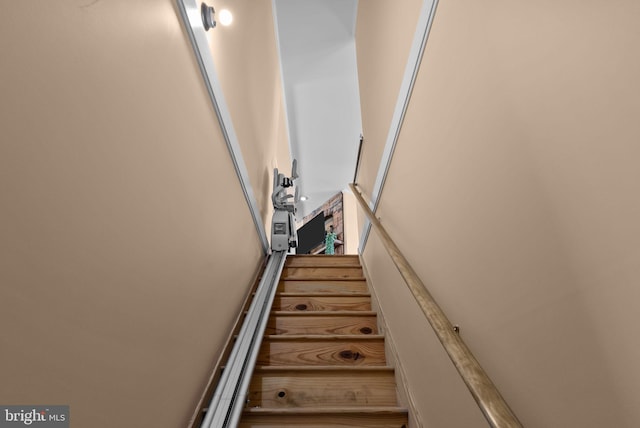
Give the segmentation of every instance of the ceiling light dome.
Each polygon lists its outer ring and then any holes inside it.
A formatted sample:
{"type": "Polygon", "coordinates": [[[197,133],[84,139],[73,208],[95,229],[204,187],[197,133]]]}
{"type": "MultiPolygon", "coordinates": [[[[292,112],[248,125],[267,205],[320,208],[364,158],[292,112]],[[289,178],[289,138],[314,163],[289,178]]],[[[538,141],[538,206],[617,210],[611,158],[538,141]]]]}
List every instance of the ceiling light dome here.
{"type": "Polygon", "coordinates": [[[218,16],[220,24],[224,26],[229,26],[233,21],[233,16],[231,12],[227,9],[223,9],[219,12],[218,16]]]}

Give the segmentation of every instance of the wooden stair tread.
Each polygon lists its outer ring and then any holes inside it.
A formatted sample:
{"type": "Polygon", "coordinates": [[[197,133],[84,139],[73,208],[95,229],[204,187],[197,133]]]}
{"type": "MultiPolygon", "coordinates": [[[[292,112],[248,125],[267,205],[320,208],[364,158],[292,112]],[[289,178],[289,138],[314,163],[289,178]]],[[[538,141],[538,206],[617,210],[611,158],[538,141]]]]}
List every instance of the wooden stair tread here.
{"type": "Polygon", "coordinates": [[[301,266],[318,267],[330,267],[353,266],[361,267],[360,261],[358,257],[342,257],[344,256],[336,257],[314,257],[310,258],[306,257],[292,257],[288,256],[284,266],[303,267],[301,266]]]}
{"type": "Polygon", "coordinates": [[[345,316],[375,316],[378,314],[374,311],[272,311],[271,314],[273,316],[324,316],[328,317],[345,316]]]}
{"type": "Polygon", "coordinates": [[[351,313],[342,316],[336,315],[332,312],[324,312],[317,315],[311,312],[301,316],[294,312],[286,312],[283,316],[272,315],[268,321],[265,334],[272,335],[369,335],[378,333],[377,318],[375,312],[368,312],[364,314],[356,313],[351,313]]]}
{"type": "Polygon", "coordinates": [[[292,279],[311,280],[315,279],[328,280],[348,280],[353,279],[362,280],[364,279],[362,267],[358,266],[353,267],[343,266],[329,266],[307,267],[296,267],[298,266],[289,267],[285,266],[283,269],[281,279],[288,280],[292,279]]]}
{"type": "Polygon", "coordinates": [[[306,296],[286,296],[276,295],[273,304],[273,310],[280,311],[306,312],[329,311],[352,310],[356,311],[371,310],[371,299],[367,296],[306,296]]]}
{"type": "MultiPolygon", "coordinates": [[[[369,341],[384,340],[384,335],[374,334],[303,334],[305,335],[297,334],[291,334],[287,335],[279,334],[273,335],[264,335],[264,340],[277,341],[340,341],[367,340],[369,341]]],[[[234,339],[237,340],[238,335],[234,335],[234,339]]]]}
{"type": "Polygon", "coordinates": [[[306,408],[273,408],[249,407],[244,410],[245,413],[257,413],[255,414],[265,413],[285,415],[290,414],[304,414],[308,415],[321,414],[333,414],[356,413],[376,414],[393,413],[408,413],[408,409],[400,406],[378,406],[374,407],[328,407],[306,408]]]}
{"type": "Polygon", "coordinates": [[[302,365],[322,366],[329,365],[354,366],[387,366],[383,338],[370,338],[366,335],[358,336],[351,336],[347,339],[336,336],[328,339],[316,336],[312,339],[290,340],[284,334],[271,339],[267,336],[263,341],[258,356],[257,365],[281,366],[302,365]]]}
{"type": "Polygon", "coordinates": [[[356,277],[336,278],[332,277],[328,278],[327,277],[309,278],[291,278],[281,277],[279,283],[286,282],[300,282],[304,283],[317,282],[325,283],[328,282],[333,283],[337,283],[337,285],[341,285],[340,283],[344,282],[349,283],[354,282],[358,282],[366,284],[366,277],[356,277]]]}
{"type": "Polygon", "coordinates": [[[340,341],[363,340],[384,340],[384,335],[333,335],[323,334],[321,335],[264,335],[265,339],[272,341],[334,341],[332,340],[340,341]]]}
{"type": "Polygon", "coordinates": [[[312,371],[308,370],[284,371],[259,371],[254,373],[247,395],[250,405],[266,408],[295,408],[324,407],[354,407],[395,406],[397,402],[396,388],[394,372],[389,370],[375,371],[360,371],[354,370],[349,372],[325,369],[312,371]]]}
{"type": "Polygon", "coordinates": [[[360,263],[356,262],[339,263],[335,264],[317,265],[311,262],[301,262],[293,264],[285,264],[285,267],[290,268],[360,268],[362,267],[360,263]]]}
{"type": "Polygon", "coordinates": [[[323,412],[273,412],[256,409],[246,411],[243,415],[238,428],[344,428],[348,427],[361,428],[406,428],[408,424],[408,411],[403,408],[392,408],[386,407],[377,412],[367,412],[361,410],[338,409],[334,411],[328,409],[323,412]]]}
{"type": "Polygon", "coordinates": [[[332,255],[320,254],[293,254],[288,256],[288,259],[294,260],[299,259],[318,259],[327,258],[336,259],[359,258],[359,254],[336,254],[332,255]]]}
{"type": "Polygon", "coordinates": [[[330,262],[354,261],[354,260],[359,262],[360,258],[358,254],[335,254],[331,255],[323,254],[290,254],[287,258],[287,262],[307,262],[309,261],[317,263],[325,261],[330,262]]]}
{"type": "MultiPolygon", "coordinates": [[[[375,316],[378,314],[374,311],[366,310],[357,311],[359,310],[346,310],[324,311],[292,311],[272,310],[270,314],[272,316],[340,316],[375,316]]],[[[244,311],[244,315],[247,315],[248,311],[244,311]]]]}
{"type": "Polygon", "coordinates": [[[352,264],[348,265],[307,265],[303,266],[291,265],[285,265],[284,268],[285,271],[290,271],[294,273],[299,272],[303,273],[306,272],[312,272],[316,271],[321,273],[326,274],[334,272],[347,273],[352,272],[362,273],[362,266],[359,264],[352,264]]]}
{"type": "Polygon", "coordinates": [[[347,366],[317,366],[295,365],[289,366],[261,366],[255,367],[254,372],[277,372],[300,371],[321,372],[325,371],[348,372],[394,372],[394,368],[390,366],[353,366],[355,367],[347,366]]]}
{"type": "Polygon", "coordinates": [[[320,255],[316,256],[302,255],[288,256],[284,266],[289,267],[310,267],[333,266],[352,266],[359,267],[361,266],[359,256],[355,255],[346,255],[328,256],[320,255]]]}
{"type": "MultiPolygon", "coordinates": [[[[395,371],[394,367],[388,366],[331,366],[333,365],[319,366],[293,365],[287,366],[285,365],[279,366],[268,366],[264,365],[254,367],[254,372],[275,372],[298,371],[307,371],[316,372],[329,371],[348,372],[352,371],[363,372],[383,372],[388,371],[393,372],[395,371]]],[[[226,366],[221,366],[221,370],[224,370],[226,366]]]]}
{"type": "Polygon", "coordinates": [[[350,259],[354,259],[359,260],[359,254],[336,254],[332,255],[320,254],[293,254],[288,256],[287,260],[295,261],[296,260],[320,260],[324,259],[331,260],[350,259]]]}
{"type": "Polygon", "coordinates": [[[365,280],[300,280],[296,279],[294,280],[281,280],[278,285],[278,292],[305,292],[324,293],[329,292],[352,293],[361,293],[368,292],[368,288],[365,280]]]}
{"type": "Polygon", "coordinates": [[[279,281],[282,282],[286,281],[289,282],[294,281],[311,282],[315,281],[328,282],[336,282],[347,281],[345,282],[356,281],[366,283],[366,277],[358,275],[354,276],[342,277],[329,277],[323,276],[319,277],[289,278],[283,275],[282,274],[279,281]]]}
{"type": "Polygon", "coordinates": [[[366,297],[370,298],[371,294],[367,292],[317,292],[278,292],[276,296],[287,297],[366,297]]]}

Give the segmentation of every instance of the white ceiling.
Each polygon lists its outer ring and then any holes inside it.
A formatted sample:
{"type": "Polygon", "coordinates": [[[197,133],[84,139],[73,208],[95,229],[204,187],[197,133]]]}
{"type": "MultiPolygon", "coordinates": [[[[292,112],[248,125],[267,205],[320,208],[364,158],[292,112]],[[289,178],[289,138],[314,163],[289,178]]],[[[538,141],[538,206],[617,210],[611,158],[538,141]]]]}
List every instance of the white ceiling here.
{"type": "Polygon", "coordinates": [[[298,220],[308,214],[338,192],[346,188],[353,178],[361,129],[360,103],[358,86],[355,44],[355,26],[358,0],[275,0],[277,31],[283,77],[291,156],[298,160],[299,179],[298,186],[301,194],[310,198],[298,204],[298,220]]]}

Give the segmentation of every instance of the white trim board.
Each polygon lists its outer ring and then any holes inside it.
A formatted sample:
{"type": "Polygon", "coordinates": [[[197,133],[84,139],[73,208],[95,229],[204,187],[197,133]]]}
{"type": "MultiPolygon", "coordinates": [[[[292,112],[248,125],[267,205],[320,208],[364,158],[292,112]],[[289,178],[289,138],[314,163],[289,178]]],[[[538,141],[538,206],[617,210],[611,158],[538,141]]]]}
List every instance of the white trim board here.
{"type": "Polygon", "coordinates": [[[283,66],[279,32],[276,0],[272,0],[272,10],[274,25],[274,30],[276,41],[276,45],[280,70],[281,85],[285,124],[288,145],[289,149],[290,159],[292,162],[294,158],[293,154],[291,138],[289,126],[289,118],[287,105],[286,90],[284,76],[284,70],[283,66]]]}
{"type": "Polygon", "coordinates": [[[247,169],[243,159],[237,136],[234,129],[230,113],[223,94],[221,85],[215,70],[213,59],[202,21],[200,10],[200,4],[193,0],[176,0],[203,77],[205,85],[217,116],[223,136],[227,146],[246,200],[250,210],[263,250],[265,254],[270,250],[260,211],[251,186],[247,169]]]}
{"type": "MultiPolygon", "coordinates": [[[[385,146],[371,197],[370,208],[375,213],[378,207],[383,189],[389,170],[406,111],[408,107],[412,93],[433,21],[438,0],[424,0],[415,33],[393,115],[391,121],[385,146]]],[[[367,219],[361,233],[359,248],[360,255],[364,252],[371,228],[371,222],[367,219]]]]}

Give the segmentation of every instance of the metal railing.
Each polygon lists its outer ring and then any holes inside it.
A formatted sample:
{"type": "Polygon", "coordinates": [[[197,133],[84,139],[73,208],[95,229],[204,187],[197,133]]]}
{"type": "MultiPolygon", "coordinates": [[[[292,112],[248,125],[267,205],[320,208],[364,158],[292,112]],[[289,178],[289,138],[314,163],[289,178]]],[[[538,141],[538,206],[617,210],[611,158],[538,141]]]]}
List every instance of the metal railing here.
{"type": "Polygon", "coordinates": [[[456,330],[396,245],[364,199],[361,193],[353,183],[349,185],[365,213],[377,231],[387,251],[443,346],[491,427],[498,428],[515,428],[523,426],[510,408],[494,384],[461,338],[456,330]]]}
{"type": "Polygon", "coordinates": [[[203,428],[224,428],[237,426],[246,401],[249,383],[253,372],[273,301],[286,258],[286,251],[275,251],[270,256],[266,267],[231,353],[201,426],[203,428]]]}
{"type": "Polygon", "coordinates": [[[361,162],[362,151],[363,147],[364,140],[364,136],[361,134],[359,139],[357,156],[356,161],[356,165],[354,171],[353,184],[357,183],[357,179],[361,162]]]}

